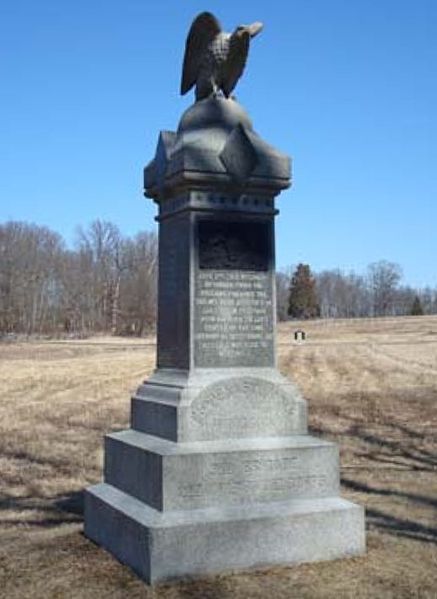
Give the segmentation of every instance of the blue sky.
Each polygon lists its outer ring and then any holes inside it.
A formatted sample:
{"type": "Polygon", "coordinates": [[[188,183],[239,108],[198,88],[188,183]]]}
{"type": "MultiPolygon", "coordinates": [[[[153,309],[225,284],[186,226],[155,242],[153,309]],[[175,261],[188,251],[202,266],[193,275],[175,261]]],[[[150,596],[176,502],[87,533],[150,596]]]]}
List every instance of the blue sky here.
{"type": "Polygon", "coordinates": [[[437,286],[437,2],[433,0],[294,0],[225,2],[188,0],[76,0],[70,3],[51,0],[2,0],[0,12],[0,220],[26,220],[51,227],[73,243],[76,228],[98,218],[114,221],[126,235],[154,227],[155,206],[142,196],[142,168],[153,156],[160,128],[174,130],[184,109],[193,101],[192,95],[179,97],[180,72],[186,34],[194,16],[203,9],[214,12],[228,31],[238,24],[261,19],[266,29],[253,41],[246,72],[235,93],[250,115],[256,129],[267,141],[293,157],[293,187],[278,198],[277,267],[304,261],[315,270],[337,267],[362,273],[368,263],[384,258],[401,264],[406,284],[437,286]]]}

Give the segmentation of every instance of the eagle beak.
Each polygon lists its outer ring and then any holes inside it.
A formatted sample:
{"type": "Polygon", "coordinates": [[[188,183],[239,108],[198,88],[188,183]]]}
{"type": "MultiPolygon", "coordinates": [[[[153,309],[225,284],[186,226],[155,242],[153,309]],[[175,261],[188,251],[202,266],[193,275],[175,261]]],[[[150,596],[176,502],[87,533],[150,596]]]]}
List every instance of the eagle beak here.
{"type": "Polygon", "coordinates": [[[263,28],[263,23],[261,22],[256,22],[248,26],[248,30],[251,37],[253,37],[257,35],[263,28]]]}

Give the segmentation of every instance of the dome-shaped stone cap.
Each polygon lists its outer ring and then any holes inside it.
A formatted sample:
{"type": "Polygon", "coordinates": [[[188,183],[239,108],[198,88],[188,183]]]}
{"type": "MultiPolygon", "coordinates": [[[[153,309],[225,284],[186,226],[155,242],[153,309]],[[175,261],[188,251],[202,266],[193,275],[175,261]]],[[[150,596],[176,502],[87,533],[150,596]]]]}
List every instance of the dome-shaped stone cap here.
{"type": "Polygon", "coordinates": [[[234,99],[219,98],[210,98],[197,102],[187,109],[180,120],[177,133],[179,134],[201,129],[218,128],[230,131],[240,124],[249,130],[253,129],[251,121],[243,107],[234,99]]]}
{"type": "Polygon", "coordinates": [[[234,99],[212,98],[197,102],[185,111],[179,124],[177,132],[161,132],[154,160],[144,170],[144,186],[146,195],[153,198],[167,196],[184,189],[196,187],[233,190],[271,190],[274,194],[290,185],[290,162],[289,158],[265,142],[253,129],[252,124],[246,112],[234,99]]]}

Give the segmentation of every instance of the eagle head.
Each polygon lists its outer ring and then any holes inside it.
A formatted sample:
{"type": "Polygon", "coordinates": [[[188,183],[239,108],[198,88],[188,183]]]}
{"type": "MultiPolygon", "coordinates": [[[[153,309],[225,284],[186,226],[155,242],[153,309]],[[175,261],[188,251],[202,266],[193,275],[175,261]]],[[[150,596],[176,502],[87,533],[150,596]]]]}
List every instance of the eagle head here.
{"type": "Polygon", "coordinates": [[[233,35],[239,37],[244,35],[249,34],[250,37],[254,37],[262,30],[263,26],[262,22],[256,22],[250,25],[239,25],[234,31],[233,35]]]}

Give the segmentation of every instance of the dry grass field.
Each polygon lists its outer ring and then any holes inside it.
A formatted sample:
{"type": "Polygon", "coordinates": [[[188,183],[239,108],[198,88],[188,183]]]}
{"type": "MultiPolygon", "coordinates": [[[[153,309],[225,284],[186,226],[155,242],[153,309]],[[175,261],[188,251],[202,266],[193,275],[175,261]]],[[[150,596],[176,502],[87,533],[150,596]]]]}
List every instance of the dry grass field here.
{"type": "Polygon", "coordinates": [[[9,599],[99,598],[200,599],[260,598],[408,598],[437,597],[437,317],[301,323],[308,335],[306,343],[293,344],[290,333],[297,325],[286,324],[279,327],[278,344],[280,369],[297,381],[309,403],[312,433],[337,441],[341,447],[343,495],[367,506],[368,553],[360,558],[224,575],[148,588],[128,570],[82,535],[82,488],[101,479],[102,465],[102,438],[105,432],[127,426],[129,413],[129,394],[154,367],[154,340],[94,339],[81,341],[12,343],[0,344],[0,596],[9,599]]]}

